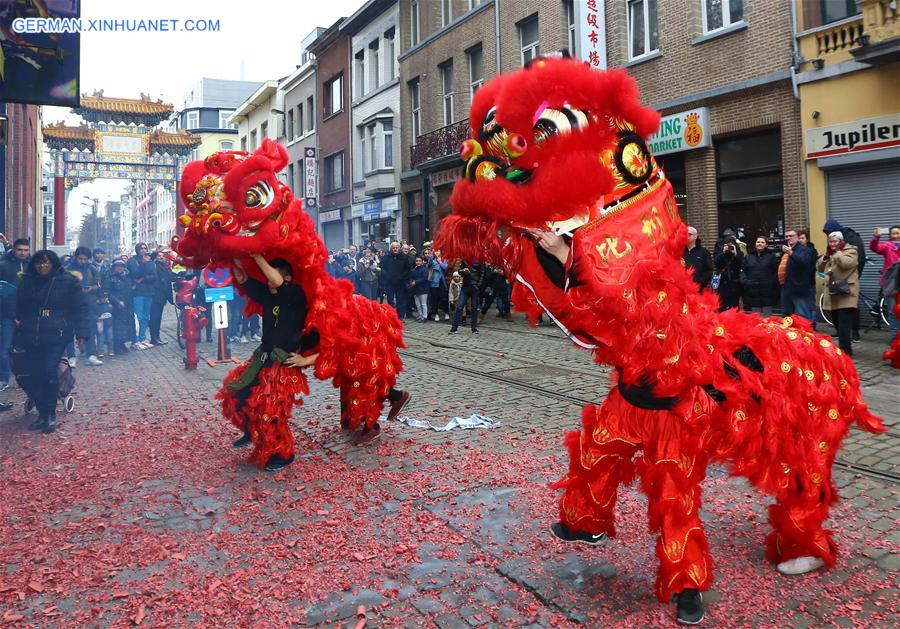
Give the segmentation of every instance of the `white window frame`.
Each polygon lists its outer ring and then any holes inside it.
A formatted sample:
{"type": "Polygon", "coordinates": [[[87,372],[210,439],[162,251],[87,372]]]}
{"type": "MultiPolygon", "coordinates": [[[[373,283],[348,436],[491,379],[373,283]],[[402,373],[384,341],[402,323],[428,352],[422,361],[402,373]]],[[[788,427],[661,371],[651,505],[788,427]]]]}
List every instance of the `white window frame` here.
{"type": "Polygon", "coordinates": [[[234,140],[219,140],[219,151],[230,151],[234,150],[234,140]]]}
{"type": "Polygon", "coordinates": [[[540,43],[539,18],[535,15],[519,23],[517,27],[521,53],[521,62],[523,67],[528,62],[540,55],[540,43]],[[524,34],[524,26],[533,21],[538,27],[538,35],[536,40],[526,46],[523,38],[524,34]],[[531,56],[526,61],[526,53],[530,53],[531,56]]]}
{"type": "Polygon", "coordinates": [[[484,84],[484,65],[483,46],[478,46],[467,51],[467,58],[469,69],[470,97],[474,96],[475,92],[484,84]],[[474,52],[477,51],[481,56],[481,76],[477,80],[473,75],[473,65],[472,61],[474,52]]]}
{"type": "Polygon", "coordinates": [[[378,169],[377,135],[375,122],[366,125],[365,129],[368,147],[367,162],[368,160],[368,172],[374,171],[378,169]]]}
{"type": "Polygon", "coordinates": [[[256,129],[250,130],[249,143],[249,149],[251,152],[256,150],[258,146],[258,133],[256,129]]]}
{"type": "Polygon", "coordinates": [[[574,57],[576,56],[576,40],[575,17],[574,0],[566,0],[566,11],[567,29],[569,53],[574,57]]]}
{"type": "Polygon", "coordinates": [[[367,46],[369,67],[368,77],[370,82],[369,91],[373,91],[379,87],[381,81],[380,62],[380,42],[377,38],[367,46]]]}
{"type": "Polygon", "coordinates": [[[743,14],[739,22],[731,22],[730,12],[730,4],[731,0],[721,0],[722,22],[722,26],[718,28],[710,30],[708,27],[707,4],[707,0],[700,0],[703,24],[703,30],[704,34],[721,30],[743,21],[743,14]]]}
{"type": "Polygon", "coordinates": [[[452,0],[440,0],[441,6],[441,28],[445,27],[451,22],[453,18],[452,13],[452,0]]]}
{"type": "Polygon", "coordinates": [[[306,130],[310,133],[314,132],[316,127],[315,122],[316,117],[315,110],[315,101],[314,96],[309,96],[307,99],[307,119],[306,130]]]}
{"type": "Polygon", "coordinates": [[[287,119],[285,136],[288,141],[295,139],[294,110],[289,110],[286,117],[287,119]]]}
{"type": "Polygon", "coordinates": [[[384,33],[385,49],[385,63],[387,71],[385,81],[389,82],[396,78],[395,65],[395,43],[396,29],[392,27],[384,33]]]}
{"type": "Polygon", "coordinates": [[[410,94],[411,126],[412,138],[412,143],[415,144],[417,139],[421,134],[421,86],[418,78],[409,84],[410,94]]]}
{"type": "Polygon", "coordinates": [[[393,168],[393,121],[385,121],[382,123],[383,137],[383,168],[393,168]]]}
{"type": "Polygon", "coordinates": [[[304,103],[302,102],[297,104],[296,111],[296,117],[294,129],[295,133],[294,137],[297,139],[302,138],[304,134],[304,103]]]}
{"type": "Polygon", "coordinates": [[[366,141],[366,130],[365,125],[357,126],[360,145],[359,154],[361,158],[359,161],[359,171],[358,175],[355,175],[355,181],[362,181],[366,173],[370,170],[366,161],[367,160],[366,141]]]}
{"type": "Polygon", "coordinates": [[[195,129],[199,128],[200,124],[200,120],[199,111],[195,110],[193,111],[188,111],[186,115],[186,125],[185,125],[187,129],[195,129]]]}
{"type": "Polygon", "coordinates": [[[354,81],[355,95],[356,99],[361,98],[366,92],[365,86],[366,76],[365,48],[358,50],[354,55],[353,70],[356,80],[354,81]]]}
{"type": "Polygon", "coordinates": [[[219,128],[226,129],[237,129],[237,125],[228,123],[228,118],[232,115],[234,110],[219,110],[219,128]]]}
{"type": "Polygon", "coordinates": [[[417,45],[420,41],[421,32],[420,27],[420,9],[419,0],[411,0],[410,5],[410,37],[411,47],[417,45]]]}
{"type": "MultiPolygon", "coordinates": [[[[639,59],[655,52],[659,52],[659,43],[657,38],[656,48],[651,46],[651,33],[649,0],[627,0],[626,7],[626,18],[627,36],[628,56],[629,60],[639,59]],[[632,22],[633,8],[639,1],[642,5],[642,15],[644,30],[643,52],[637,55],[633,54],[632,22]]],[[[656,8],[658,12],[658,2],[656,8]]]]}
{"type": "Polygon", "coordinates": [[[453,118],[455,113],[454,100],[454,78],[453,74],[454,68],[452,60],[440,66],[441,89],[442,99],[443,127],[449,125],[454,122],[453,118]],[[449,92],[446,79],[449,75],[450,81],[449,92]]]}

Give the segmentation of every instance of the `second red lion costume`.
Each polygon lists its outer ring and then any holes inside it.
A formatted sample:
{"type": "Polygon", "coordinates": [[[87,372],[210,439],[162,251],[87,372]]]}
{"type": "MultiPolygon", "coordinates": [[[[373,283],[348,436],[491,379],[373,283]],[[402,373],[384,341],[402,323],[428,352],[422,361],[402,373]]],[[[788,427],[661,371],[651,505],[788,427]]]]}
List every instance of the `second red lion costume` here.
{"type": "MultiPolygon", "coordinates": [[[[309,304],[304,333],[317,332],[319,337],[314,373],[318,379],[331,379],[341,391],[341,400],[346,409],[341,418],[343,426],[353,429],[363,424],[372,429],[403,365],[396,351],[403,346],[401,323],[392,308],[353,294],[353,284],[330,277],[324,267],[328,253],[315,231],[315,225],[287,186],[275,176],[288,162],[287,150],[267,138],[254,153],[220,152],[188,164],[183,173],[179,192],[188,210],[181,220],[186,229],[184,237],[172,243],[186,267],[200,268],[210,263],[227,266],[239,258],[248,275],[260,281],[266,281],[249,254],[262,254],[269,260],[280,258],[291,264],[293,281],[301,286],[309,304]]],[[[262,368],[259,385],[245,404],[243,412],[236,412],[234,392],[228,385],[237,381],[248,367],[247,362],[229,373],[219,394],[225,416],[243,431],[248,418],[255,448],[252,457],[262,468],[273,454],[288,459],[293,450],[293,440],[287,421],[294,405],[302,404],[301,394],[309,393],[304,372],[277,363],[262,368]]],[[[259,313],[259,305],[248,299],[248,313],[259,313]]]]}
{"type": "Polygon", "coordinates": [[[712,564],[700,516],[701,485],[708,462],[721,461],[777,501],[771,507],[767,557],[776,563],[807,556],[832,567],[837,551],[830,532],[821,527],[837,494],[831,479],[831,465],[851,422],[874,433],[885,430],[864,404],[854,364],[825,336],[815,334],[804,319],[763,318],[733,310],[719,313],[716,295],[700,291],[681,261],[687,234],[675,205],[672,187],[651,156],[644,140],[655,131],[660,115],[640,104],[634,82],[622,71],[599,72],[571,59],[540,59],[524,69],[496,77],[475,94],[470,114],[471,137],[461,148],[467,176],[456,184],[450,201],[454,213],[443,222],[437,245],[448,254],[499,265],[515,280],[513,303],[533,319],[545,311],[579,345],[591,351],[596,362],[616,367],[613,389],[601,405],[584,407],[581,431],[566,435],[570,469],[557,486],[565,491],[558,507],[562,529],[581,536],[580,541],[615,535],[614,510],[618,486],[637,476],[648,499],[649,530],[658,533],[656,551],[659,561],[656,594],[661,602],[685,591],[707,590],[712,580],[712,564]],[[568,253],[563,263],[544,252],[527,233],[532,227],[566,234],[568,253]]]}

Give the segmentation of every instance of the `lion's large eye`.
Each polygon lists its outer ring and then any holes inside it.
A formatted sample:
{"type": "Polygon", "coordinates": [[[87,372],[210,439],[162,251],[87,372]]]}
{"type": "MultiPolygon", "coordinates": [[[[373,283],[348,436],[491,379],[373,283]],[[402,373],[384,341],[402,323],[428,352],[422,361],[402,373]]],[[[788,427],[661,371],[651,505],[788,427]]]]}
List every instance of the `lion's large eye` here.
{"type": "Polygon", "coordinates": [[[541,144],[556,134],[565,133],[569,132],[572,127],[569,117],[564,112],[550,108],[545,108],[541,114],[533,129],[536,142],[541,144]]]}
{"type": "Polygon", "coordinates": [[[266,181],[259,181],[258,183],[248,188],[245,195],[245,206],[248,208],[259,208],[267,206],[271,203],[274,195],[271,187],[266,181]]]}

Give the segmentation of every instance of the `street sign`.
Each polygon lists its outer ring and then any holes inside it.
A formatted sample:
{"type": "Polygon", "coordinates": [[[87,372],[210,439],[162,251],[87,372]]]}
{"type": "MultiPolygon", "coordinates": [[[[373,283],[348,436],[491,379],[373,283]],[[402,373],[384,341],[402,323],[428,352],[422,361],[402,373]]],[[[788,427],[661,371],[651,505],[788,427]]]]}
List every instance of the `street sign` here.
{"type": "Polygon", "coordinates": [[[210,303],[222,301],[229,301],[234,299],[234,289],[231,285],[219,288],[206,288],[204,291],[204,299],[206,303],[210,303]]]}
{"type": "Polygon", "coordinates": [[[210,265],[204,269],[203,274],[206,285],[213,288],[219,288],[232,285],[232,278],[230,270],[228,267],[217,267],[210,265]]]}
{"type": "Polygon", "coordinates": [[[212,312],[214,327],[214,329],[227,329],[229,324],[228,319],[228,305],[226,301],[217,301],[213,303],[212,312]]]}

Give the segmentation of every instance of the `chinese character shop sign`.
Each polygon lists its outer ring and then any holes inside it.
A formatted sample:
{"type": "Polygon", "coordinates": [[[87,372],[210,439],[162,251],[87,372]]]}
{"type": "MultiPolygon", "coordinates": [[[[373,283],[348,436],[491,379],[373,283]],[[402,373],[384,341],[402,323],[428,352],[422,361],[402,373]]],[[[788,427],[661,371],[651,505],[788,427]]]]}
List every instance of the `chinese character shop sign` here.
{"type": "Polygon", "coordinates": [[[304,158],[304,204],[307,209],[312,209],[317,207],[317,189],[316,166],[316,148],[309,147],[305,149],[304,158]]]}
{"type": "Polygon", "coordinates": [[[606,69],[607,65],[605,24],[605,0],[574,0],[574,13],[576,37],[576,47],[575,56],[597,69],[606,69]]]}

